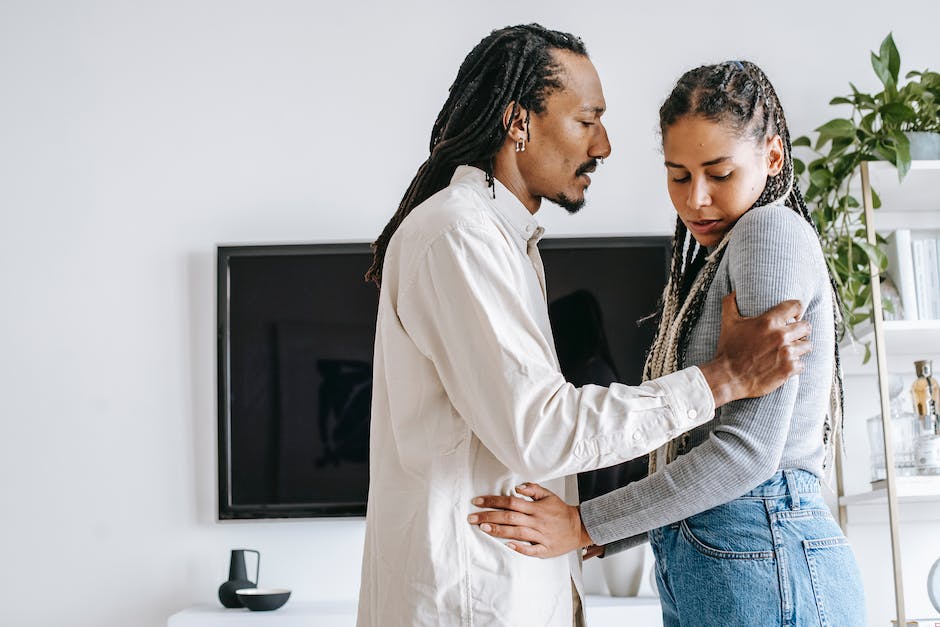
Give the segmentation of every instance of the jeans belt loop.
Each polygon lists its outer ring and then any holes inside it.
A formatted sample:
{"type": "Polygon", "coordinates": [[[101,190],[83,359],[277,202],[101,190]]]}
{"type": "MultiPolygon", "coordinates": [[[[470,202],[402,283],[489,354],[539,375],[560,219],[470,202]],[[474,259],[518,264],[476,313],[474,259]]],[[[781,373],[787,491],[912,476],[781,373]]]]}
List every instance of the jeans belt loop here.
{"type": "Polygon", "coordinates": [[[800,497],[796,479],[794,472],[789,469],[783,471],[787,486],[787,490],[789,494],[791,503],[791,510],[800,510],[800,497]]]}

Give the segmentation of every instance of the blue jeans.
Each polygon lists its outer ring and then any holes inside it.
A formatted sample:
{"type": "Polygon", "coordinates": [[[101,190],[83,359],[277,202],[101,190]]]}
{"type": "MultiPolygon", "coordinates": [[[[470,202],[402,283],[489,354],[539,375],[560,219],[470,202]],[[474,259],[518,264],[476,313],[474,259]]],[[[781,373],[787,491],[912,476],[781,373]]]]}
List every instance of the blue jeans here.
{"type": "Polygon", "coordinates": [[[657,562],[656,571],[663,612],[663,627],[808,626],[861,627],[866,624],[864,595],[859,570],[850,546],[829,511],[819,491],[819,481],[812,473],[785,469],[744,496],[671,525],[650,531],[650,540],[657,562]]]}

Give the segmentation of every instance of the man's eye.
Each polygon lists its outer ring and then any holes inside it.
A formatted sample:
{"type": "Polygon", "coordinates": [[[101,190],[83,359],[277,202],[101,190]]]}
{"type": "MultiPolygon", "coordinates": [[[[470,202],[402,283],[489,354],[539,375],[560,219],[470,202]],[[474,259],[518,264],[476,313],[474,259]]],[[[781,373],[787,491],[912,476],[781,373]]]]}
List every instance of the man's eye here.
{"type": "Polygon", "coordinates": [[[726,180],[731,177],[732,173],[733,172],[728,172],[727,174],[721,175],[712,175],[713,180],[722,181],[726,180]]]}
{"type": "Polygon", "coordinates": [[[673,176],[672,181],[678,183],[684,183],[689,181],[690,179],[690,175],[686,175],[682,177],[674,177],[673,176]]]}

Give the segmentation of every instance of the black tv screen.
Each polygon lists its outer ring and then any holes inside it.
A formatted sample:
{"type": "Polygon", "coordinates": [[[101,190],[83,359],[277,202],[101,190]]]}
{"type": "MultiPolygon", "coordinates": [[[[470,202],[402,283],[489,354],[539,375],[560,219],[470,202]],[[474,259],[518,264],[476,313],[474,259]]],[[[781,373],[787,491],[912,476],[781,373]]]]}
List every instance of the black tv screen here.
{"type": "MultiPolygon", "coordinates": [[[[374,338],[378,291],[362,278],[372,259],[368,244],[223,245],[217,249],[219,519],[364,516],[368,486],[368,444],[374,338]]],[[[544,239],[540,247],[546,274],[550,317],[563,373],[573,384],[639,383],[644,359],[654,333],[654,322],[636,323],[654,312],[665,280],[669,248],[668,236],[544,239]]],[[[582,501],[645,475],[646,457],[617,466],[578,475],[582,501]]]]}

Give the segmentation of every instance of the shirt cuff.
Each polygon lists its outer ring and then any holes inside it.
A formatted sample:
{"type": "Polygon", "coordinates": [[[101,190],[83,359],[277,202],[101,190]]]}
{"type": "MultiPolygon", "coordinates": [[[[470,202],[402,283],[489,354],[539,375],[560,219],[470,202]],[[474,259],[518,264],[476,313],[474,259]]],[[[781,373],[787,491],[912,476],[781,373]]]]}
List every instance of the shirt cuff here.
{"type": "Polygon", "coordinates": [[[677,426],[686,431],[710,421],[715,415],[715,401],[710,388],[704,376],[698,367],[693,366],[656,379],[655,383],[662,389],[675,418],[677,426]]]}

